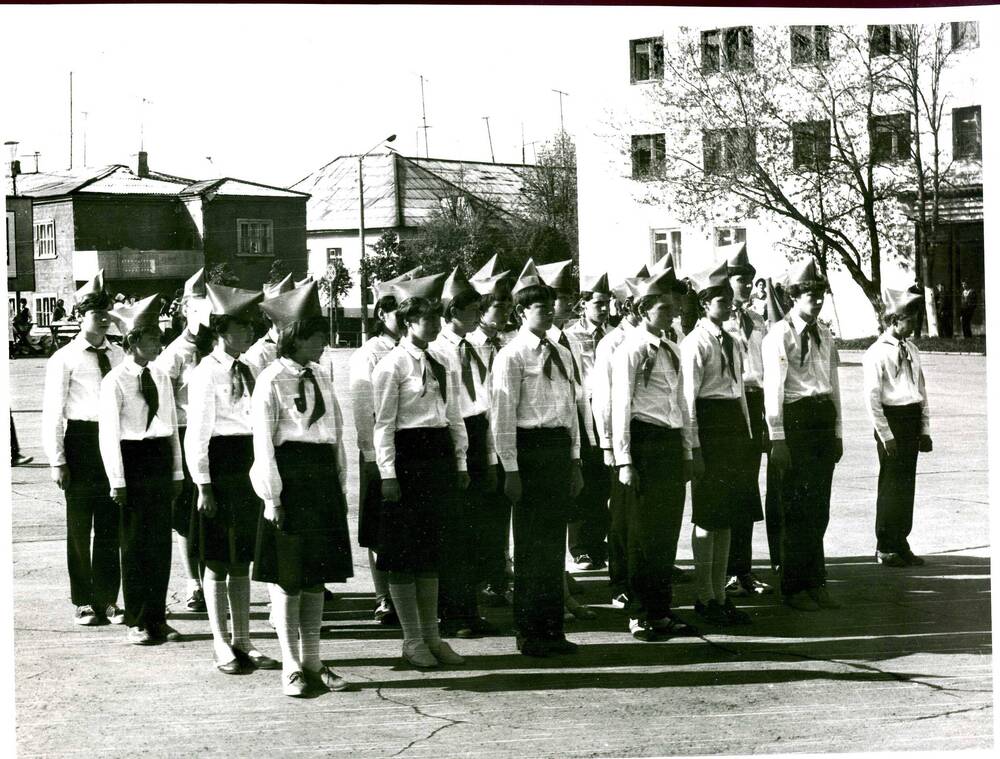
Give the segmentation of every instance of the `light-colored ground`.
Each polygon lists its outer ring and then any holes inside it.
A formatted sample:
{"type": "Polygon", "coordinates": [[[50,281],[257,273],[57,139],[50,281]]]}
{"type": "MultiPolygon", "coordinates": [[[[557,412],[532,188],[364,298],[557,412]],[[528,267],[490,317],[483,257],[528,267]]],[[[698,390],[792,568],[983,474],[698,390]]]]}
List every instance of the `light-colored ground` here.
{"type": "MultiPolygon", "coordinates": [[[[281,695],[275,671],[231,678],[213,671],[207,619],[182,610],[184,586],[176,553],[171,588],[171,621],[189,640],[147,649],[127,646],[122,627],[81,628],[72,624],[65,564],[63,500],[42,465],[13,470],[12,485],[17,737],[19,756],[228,756],[318,754],[341,756],[622,756],[990,748],[993,744],[985,358],[926,356],[926,371],[933,405],[935,453],[921,457],[912,547],[929,561],[923,569],[887,570],[872,563],[876,462],[871,430],[860,403],[860,354],[843,354],[845,455],[835,474],[832,516],[826,542],[831,589],[844,603],[843,610],[798,614],[768,601],[749,603],[754,625],[730,634],[644,645],[626,634],[622,613],[610,608],[604,572],[577,575],[600,616],[593,622],[571,624],[569,637],[582,645],[579,656],[538,661],[515,655],[511,636],[456,642],[468,665],[424,674],[400,665],[398,634],[370,621],[371,587],[364,554],[355,552],[356,578],[341,590],[338,608],[326,618],[322,653],[328,664],[361,686],[361,691],[296,701],[281,695]]],[[[42,461],[38,431],[43,361],[19,360],[11,363],[11,402],[24,452],[42,461]]],[[[255,583],[251,628],[260,650],[278,656],[275,635],[266,622],[265,590],[255,583]]],[[[690,616],[691,586],[680,586],[677,603],[690,616]]],[[[356,472],[351,464],[351,529],[356,523],[356,472]]],[[[678,562],[690,568],[690,544],[685,529],[678,562]]],[[[755,534],[755,559],[766,557],[763,528],[755,534]]],[[[509,630],[510,612],[491,613],[491,618],[509,630]]]]}

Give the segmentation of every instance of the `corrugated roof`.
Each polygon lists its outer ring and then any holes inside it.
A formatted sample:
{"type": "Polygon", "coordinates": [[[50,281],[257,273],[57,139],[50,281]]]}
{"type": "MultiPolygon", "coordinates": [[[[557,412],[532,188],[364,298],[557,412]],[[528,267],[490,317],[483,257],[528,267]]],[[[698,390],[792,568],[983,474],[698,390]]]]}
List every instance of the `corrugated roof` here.
{"type": "Polygon", "coordinates": [[[181,184],[156,179],[139,177],[128,170],[119,170],[86,185],[77,190],[78,193],[129,194],[154,195],[177,195],[185,186],[181,184]]]}
{"type": "Polygon", "coordinates": [[[259,197],[277,197],[300,198],[305,197],[307,193],[227,177],[210,180],[204,180],[190,184],[181,191],[183,195],[201,194],[212,191],[215,195],[228,196],[259,197]]]}
{"type": "MultiPolygon", "coordinates": [[[[119,165],[64,171],[27,173],[18,176],[16,181],[18,195],[37,198],[56,197],[69,194],[90,183],[121,170],[128,171],[127,167],[119,165]]],[[[12,181],[8,178],[6,183],[7,194],[12,194],[12,181]]]]}

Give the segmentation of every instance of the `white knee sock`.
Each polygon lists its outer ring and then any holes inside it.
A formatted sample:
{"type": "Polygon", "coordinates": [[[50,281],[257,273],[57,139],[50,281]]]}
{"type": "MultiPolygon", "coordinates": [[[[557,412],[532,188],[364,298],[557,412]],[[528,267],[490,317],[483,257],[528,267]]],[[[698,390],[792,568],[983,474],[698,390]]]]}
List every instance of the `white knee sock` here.
{"type": "Polygon", "coordinates": [[[692,530],[692,547],[694,562],[695,585],[698,600],[706,604],[715,597],[712,581],[713,557],[713,533],[693,525],[692,530]]]}
{"type": "Polygon", "coordinates": [[[438,604],[439,582],[437,577],[417,577],[415,581],[416,591],[416,600],[420,625],[420,636],[428,645],[435,645],[441,643],[438,616],[438,604]]]}
{"type": "Polygon", "coordinates": [[[227,581],[206,578],[203,586],[209,621],[213,639],[213,646],[215,658],[219,664],[226,663],[234,657],[229,647],[229,638],[227,618],[229,607],[227,596],[227,581]]]}
{"type": "Polygon", "coordinates": [[[299,636],[300,594],[291,595],[284,592],[281,587],[276,584],[268,584],[268,588],[272,607],[271,613],[282,654],[282,665],[283,672],[286,676],[301,669],[298,635],[299,636]]]}
{"type": "Polygon", "coordinates": [[[231,574],[228,581],[228,598],[233,630],[232,645],[245,652],[252,649],[249,632],[250,580],[249,575],[235,576],[231,574]]]}
{"type": "Polygon", "coordinates": [[[421,629],[417,601],[416,583],[411,582],[403,584],[390,583],[389,588],[394,607],[398,615],[403,632],[404,642],[415,642],[422,639],[421,629]]]}
{"type": "Polygon", "coordinates": [[[714,597],[721,605],[726,600],[725,587],[727,579],[727,568],[731,535],[731,529],[713,531],[714,541],[712,563],[712,581],[714,597]]]}
{"type": "Polygon", "coordinates": [[[374,585],[376,602],[380,602],[383,599],[389,596],[389,588],[388,573],[376,568],[376,555],[374,551],[369,548],[368,553],[370,571],[374,585]]]}
{"type": "Polygon", "coordinates": [[[318,592],[307,592],[303,591],[300,595],[299,628],[300,632],[300,660],[303,668],[312,671],[319,671],[323,665],[320,655],[320,639],[324,599],[322,591],[318,592]]]}

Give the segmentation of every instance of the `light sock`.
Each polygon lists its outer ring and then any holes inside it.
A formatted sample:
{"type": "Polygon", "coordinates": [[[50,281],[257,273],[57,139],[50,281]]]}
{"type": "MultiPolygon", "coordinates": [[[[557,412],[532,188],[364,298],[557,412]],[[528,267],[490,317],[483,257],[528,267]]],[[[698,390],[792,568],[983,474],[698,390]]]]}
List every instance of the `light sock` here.
{"type": "Polygon", "coordinates": [[[272,609],[271,613],[282,654],[282,669],[285,676],[301,669],[298,635],[299,631],[300,601],[299,594],[292,595],[285,593],[279,585],[269,583],[268,587],[272,609]]]}
{"type": "Polygon", "coordinates": [[[217,662],[221,664],[230,661],[233,655],[230,649],[227,616],[229,609],[226,587],[228,581],[205,578],[204,587],[204,592],[211,633],[212,633],[214,654],[217,662]]]}
{"type": "Polygon", "coordinates": [[[402,628],[404,643],[420,641],[422,639],[419,614],[418,609],[416,584],[412,582],[399,584],[390,582],[389,587],[391,597],[402,628]]]}
{"type": "Polygon", "coordinates": [[[303,668],[315,672],[323,668],[323,664],[320,655],[320,640],[324,599],[323,592],[307,592],[303,591],[300,595],[299,626],[300,636],[300,660],[303,668]]]}
{"type": "Polygon", "coordinates": [[[228,598],[233,631],[232,645],[245,652],[252,650],[252,645],[249,632],[250,580],[249,575],[235,576],[231,574],[228,581],[228,598]]]}
{"type": "Polygon", "coordinates": [[[727,577],[727,568],[731,535],[731,529],[713,531],[714,539],[712,566],[712,580],[714,597],[721,605],[726,601],[725,588],[727,577]]]}
{"type": "Polygon", "coordinates": [[[415,577],[416,598],[420,627],[420,638],[433,648],[441,642],[438,618],[438,602],[439,584],[438,577],[415,577]]]}
{"type": "Polygon", "coordinates": [[[712,582],[713,533],[698,527],[696,525],[692,527],[692,549],[694,561],[695,584],[698,600],[706,604],[715,597],[712,582]]]}
{"type": "Polygon", "coordinates": [[[370,571],[374,583],[376,603],[389,596],[389,586],[388,573],[376,568],[376,553],[370,548],[368,552],[370,571]]]}

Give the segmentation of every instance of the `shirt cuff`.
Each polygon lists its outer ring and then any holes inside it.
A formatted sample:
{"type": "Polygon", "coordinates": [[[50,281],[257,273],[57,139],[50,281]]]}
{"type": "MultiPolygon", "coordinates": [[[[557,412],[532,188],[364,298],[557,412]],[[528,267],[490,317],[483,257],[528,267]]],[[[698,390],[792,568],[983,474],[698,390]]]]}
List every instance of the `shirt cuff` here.
{"type": "Polygon", "coordinates": [[[457,470],[460,472],[465,472],[468,470],[466,457],[463,455],[456,458],[457,464],[457,470]]]}
{"type": "Polygon", "coordinates": [[[376,454],[374,448],[369,449],[363,449],[362,453],[365,463],[373,463],[376,459],[376,454]]]}
{"type": "Polygon", "coordinates": [[[59,456],[53,458],[50,462],[50,467],[58,467],[66,465],[66,461],[65,456],[59,456]]]}
{"type": "Polygon", "coordinates": [[[784,440],[785,436],[783,426],[778,428],[773,428],[769,427],[769,437],[771,441],[784,440]]]}
{"type": "Polygon", "coordinates": [[[206,473],[200,473],[192,472],[191,475],[192,482],[196,485],[211,485],[212,483],[210,475],[206,473]]]}
{"type": "Polygon", "coordinates": [[[500,455],[500,460],[505,472],[518,472],[518,467],[516,455],[512,457],[508,455],[500,455]]]}
{"type": "Polygon", "coordinates": [[[269,499],[265,499],[264,504],[265,502],[265,506],[267,506],[273,509],[280,505],[277,501],[269,499]]]}
{"type": "Polygon", "coordinates": [[[175,471],[172,479],[175,481],[183,481],[184,479],[184,474],[182,470],[180,471],[175,471]]]}
{"type": "Polygon", "coordinates": [[[487,466],[495,466],[498,461],[498,456],[494,453],[490,453],[487,457],[487,466]]]}
{"type": "Polygon", "coordinates": [[[630,453],[624,453],[620,454],[615,454],[615,462],[616,466],[620,466],[631,465],[633,462],[630,453]]]}
{"type": "Polygon", "coordinates": [[[379,467],[380,471],[380,476],[383,481],[389,479],[396,479],[396,473],[394,465],[390,465],[386,467],[379,467]]]}
{"type": "Polygon", "coordinates": [[[109,484],[112,489],[121,489],[126,488],[126,483],[124,478],[119,479],[115,479],[109,478],[109,484]]]}
{"type": "Polygon", "coordinates": [[[580,452],[580,445],[578,444],[571,448],[571,457],[574,461],[578,461],[581,457],[580,452]]]}

